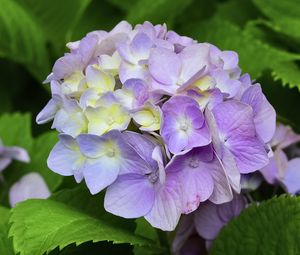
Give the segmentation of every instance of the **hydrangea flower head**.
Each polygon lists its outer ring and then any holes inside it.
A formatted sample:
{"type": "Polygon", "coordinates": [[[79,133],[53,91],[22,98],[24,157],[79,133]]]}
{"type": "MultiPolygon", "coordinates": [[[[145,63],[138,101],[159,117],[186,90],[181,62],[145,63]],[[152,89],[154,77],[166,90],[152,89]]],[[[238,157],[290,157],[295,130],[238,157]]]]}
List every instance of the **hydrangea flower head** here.
{"type": "Polygon", "coordinates": [[[182,213],[187,214],[193,212],[207,200],[216,205],[232,201],[234,192],[241,192],[240,174],[251,173],[266,166],[269,162],[267,144],[271,139],[275,130],[275,111],[264,96],[259,84],[252,84],[249,74],[241,74],[237,53],[230,51],[222,51],[215,46],[205,42],[200,42],[167,30],[166,25],[153,25],[149,22],[132,27],[128,22],[122,21],[109,32],[103,31],[95,31],[88,34],[80,41],[68,43],[69,52],[55,62],[51,75],[45,80],[51,84],[52,98],[37,117],[37,123],[43,123],[53,120],[52,128],[58,130],[60,140],[49,155],[48,165],[54,172],[67,176],[73,175],[77,182],[84,180],[93,195],[106,188],[105,207],[108,212],[127,218],[145,217],[153,226],[166,230],[174,230],[182,213]]]}

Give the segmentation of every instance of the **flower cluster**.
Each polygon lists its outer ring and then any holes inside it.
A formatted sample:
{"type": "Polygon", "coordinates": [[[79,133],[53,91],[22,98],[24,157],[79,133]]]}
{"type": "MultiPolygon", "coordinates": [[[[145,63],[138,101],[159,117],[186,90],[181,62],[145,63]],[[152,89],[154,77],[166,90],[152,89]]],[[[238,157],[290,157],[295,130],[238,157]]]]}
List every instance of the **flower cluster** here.
{"type": "Polygon", "coordinates": [[[300,151],[297,145],[300,141],[300,135],[295,133],[290,127],[278,123],[274,136],[268,144],[271,148],[269,154],[270,160],[267,166],[255,172],[241,175],[241,182],[242,194],[234,194],[234,198],[229,202],[221,204],[215,204],[209,201],[204,202],[197,210],[190,214],[182,217],[176,231],[175,237],[172,244],[172,254],[180,255],[187,254],[206,254],[212,243],[217,237],[221,229],[233,218],[237,217],[249,204],[253,203],[260,204],[252,199],[251,192],[257,190],[264,180],[269,185],[274,185],[274,191],[277,190],[278,185],[282,187],[286,193],[294,195],[300,192],[300,151]]]}
{"type": "Polygon", "coordinates": [[[48,157],[48,165],[51,170],[65,176],[74,176],[77,182],[85,181],[91,193],[95,194],[106,188],[104,206],[107,211],[126,218],[144,217],[152,226],[169,231],[175,229],[181,214],[193,213],[203,201],[219,204],[231,201],[235,193],[239,193],[241,188],[240,178],[241,174],[251,173],[266,166],[269,162],[269,147],[265,145],[270,141],[275,130],[275,111],[265,97],[259,84],[253,84],[248,74],[241,75],[241,70],[238,65],[238,54],[232,51],[223,51],[208,43],[199,43],[191,38],[179,35],[173,31],[168,31],[165,25],[153,25],[149,22],[133,27],[123,20],[111,32],[95,31],[88,34],[82,40],[66,44],[71,51],[58,59],[46,81],[51,83],[52,98],[37,117],[37,123],[43,123],[53,120],[52,127],[60,131],[59,140],[48,157]]]}
{"type": "Polygon", "coordinates": [[[270,184],[278,184],[282,186],[285,191],[293,195],[297,194],[300,190],[300,154],[296,151],[300,150],[295,146],[300,140],[300,135],[295,133],[290,127],[282,124],[279,124],[276,130],[275,134],[270,143],[273,153],[271,156],[269,164],[265,167],[259,170],[266,181],[270,184]]]}

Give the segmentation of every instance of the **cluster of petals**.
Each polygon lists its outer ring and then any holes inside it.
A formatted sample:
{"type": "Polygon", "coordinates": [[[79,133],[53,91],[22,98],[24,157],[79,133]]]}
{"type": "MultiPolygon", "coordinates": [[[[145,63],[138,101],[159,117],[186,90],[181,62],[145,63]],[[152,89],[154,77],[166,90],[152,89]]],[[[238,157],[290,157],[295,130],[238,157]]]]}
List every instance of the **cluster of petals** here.
{"type": "Polygon", "coordinates": [[[243,210],[248,206],[246,198],[242,195],[235,194],[233,199],[229,202],[218,205],[208,201],[204,203],[201,207],[191,214],[182,217],[176,231],[175,237],[172,244],[172,254],[179,255],[190,255],[207,254],[207,250],[209,250],[212,243],[217,237],[221,229],[232,219],[238,217],[243,210]]]}
{"type": "Polygon", "coordinates": [[[173,31],[168,31],[165,25],[153,25],[149,22],[133,27],[123,20],[111,32],[95,31],[88,34],[82,40],[66,44],[70,51],[55,62],[52,73],[45,80],[51,84],[52,98],[37,117],[37,122],[41,124],[53,120],[52,128],[59,130],[59,141],[50,154],[48,161],[49,168],[55,172],[65,176],[74,176],[77,182],[85,181],[91,193],[95,194],[106,189],[105,202],[105,209],[114,214],[127,218],[143,217],[155,227],[169,231],[175,229],[181,214],[193,213],[204,200],[219,204],[232,201],[234,192],[239,193],[241,188],[240,175],[253,172],[266,166],[269,162],[269,148],[267,144],[271,139],[275,131],[275,111],[265,97],[259,84],[253,84],[248,74],[241,75],[241,70],[238,65],[238,54],[232,51],[223,51],[208,43],[200,43],[188,37],[179,35],[173,31]]]}
{"type": "Polygon", "coordinates": [[[298,155],[297,150],[298,149],[296,145],[300,142],[300,135],[295,133],[290,126],[279,124],[276,129],[275,134],[270,143],[272,149],[272,153],[270,159],[269,164],[260,170],[260,172],[264,178],[269,184],[274,185],[278,184],[282,186],[285,190],[287,192],[294,195],[300,192],[300,155],[298,155]]]}

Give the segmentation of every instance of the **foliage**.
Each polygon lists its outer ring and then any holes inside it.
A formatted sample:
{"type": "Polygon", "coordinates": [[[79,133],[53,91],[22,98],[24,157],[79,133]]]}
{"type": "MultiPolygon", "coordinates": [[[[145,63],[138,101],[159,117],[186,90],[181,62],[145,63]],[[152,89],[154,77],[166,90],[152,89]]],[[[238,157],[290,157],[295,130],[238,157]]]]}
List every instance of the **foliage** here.
{"type": "Polygon", "coordinates": [[[218,238],[213,244],[211,251],[212,255],[220,254],[224,255],[228,254],[232,255],[237,254],[265,254],[269,255],[282,254],[299,254],[300,249],[300,245],[299,241],[300,235],[299,229],[300,225],[300,198],[288,197],[283,195],[283,196],[269,200],[258,205],[251,205],[248,209],[244,210],[238,218],[231,221],[221,232],[218,238]]]}

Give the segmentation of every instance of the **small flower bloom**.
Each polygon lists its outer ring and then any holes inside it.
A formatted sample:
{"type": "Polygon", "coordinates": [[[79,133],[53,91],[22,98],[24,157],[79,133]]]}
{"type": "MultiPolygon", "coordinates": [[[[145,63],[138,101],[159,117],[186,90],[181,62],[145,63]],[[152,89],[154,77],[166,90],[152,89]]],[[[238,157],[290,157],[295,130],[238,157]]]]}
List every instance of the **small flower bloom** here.
{"type": "Polygon", "coordinates": [[[231,200],[233,196],[230,184],[222,165],[214,154],[212,146],[206,146],[204,147],[195,148],[183,155],[176,155],[168,165],[166,171],[178,173],[180,183],[182,187],[182,193],[183,205],[182,212],[186,214],[196,210],[201,202],[203,202],[209,199],[218,204],[227,202],[231,200]]]}
{"type": "Polygon", "coordinates": [[[209,121],[212,132],[214,146],[220,158],[223,159],[224,150],[227,150],[233,157],[240,172],[243,173],[250,173],[267,165],[269,161],[266,150],[263,143],[257,138],[256,131],[253,119],[253,111],[251,107],[247,105],[234,100],[221,103],[215,106],[212,111],[212,115],[207,114],[207,118],[209,121]]]}
{"type": "Polygon", "coordinates": [[[210,202],[207,202],[200,207],[195,213],[194,219],[195,221],[195,226],[198,233],[203,238],[208,241],[213,241],[217,236],[222,227],[228,223],[231,219],[237,217],[246,206],[246,202],[245,198],[241,195],[235,195],[232,201],[219,205],[214,204],[210,202]]]}
{"type": "Polygon", "coordinates": [[[168,146],[169,150],[174,154],[178,153],[184,150],[188,150],[200,146],[208,145],[211,141],[210,133],[206,124],[206,122],[197,102],[193,99],[186,96],[177,96],[173,97],[164,104],[162,108],[163,116],[163,121],[161,129],[161,135],[164,140],[168,146]]]}
{"type": "Polygon", "coordinates": [[[104,205],[106,210],[114,214],[127,218],[134,218],[144,216],[147,221],[153,226],[169,232],[175,228],[179,219],[181,212],[181,203],[180,188],[177,184],[178,182],[177,175],[172,173],[164,173],[165,169],[160,167],[163,161],[162,155],[159,151],[159,147],[157,147],[151,141],[139,134],[133,133],[127,133],[126,136],[129,137],[129,143],[143,139],[144,148],[136,148],[136,151],[144,158],[145,172],[137,168],[131,168],[129,173],[120,175],[114,183],[108,187],[105,197],[104,205]]]}
{"type": "Polygon", "coordinates": [[[178,54],[168,49],[162,48],[156,48],[152,50],[149,59],[149,69],[150,73],[154,80],[152,86],[153,90],[163,91],[168,94],[173,94],[183,85],[193,82],[196,76],[199,78],[205,75],[206,69],[208,65],[208,58],[209,46],[206,44],[195,44],[186,47],[178,54]]]}

